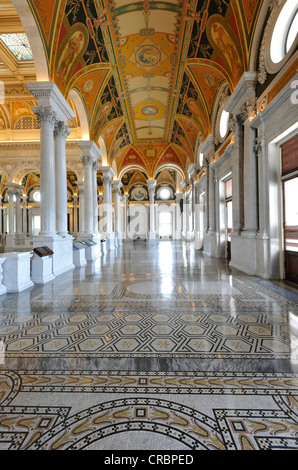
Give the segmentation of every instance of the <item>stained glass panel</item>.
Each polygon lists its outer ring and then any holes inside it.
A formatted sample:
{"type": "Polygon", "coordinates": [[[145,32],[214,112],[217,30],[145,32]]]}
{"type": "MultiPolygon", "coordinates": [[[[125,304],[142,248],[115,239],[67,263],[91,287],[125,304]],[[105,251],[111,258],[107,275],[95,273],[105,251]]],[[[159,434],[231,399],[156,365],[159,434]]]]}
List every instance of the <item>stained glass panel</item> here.
{"type": "Polygon", "coordinates": [[[17,33],[15,34],[0,34],[0,38],[7,46],[14,55],[18,61],[27,60],[32,60],[33,58],[32,52],[30,46],[26,33],[17,33]]]}

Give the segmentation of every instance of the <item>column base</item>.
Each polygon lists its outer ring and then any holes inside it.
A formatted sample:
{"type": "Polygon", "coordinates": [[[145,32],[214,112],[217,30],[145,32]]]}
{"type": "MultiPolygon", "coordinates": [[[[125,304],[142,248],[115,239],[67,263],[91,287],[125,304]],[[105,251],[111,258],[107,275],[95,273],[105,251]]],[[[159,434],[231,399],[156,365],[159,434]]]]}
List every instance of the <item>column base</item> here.
{"type": "Polygon", "coordinates": [[[217,233],[213,232],[210,231],[205,234],[204,241],[204,249],[203,253],[211,257],[218,257],[218,242],[219,236],[217,233]]]}
{"type": "Polygon", "coordinates": [[[156,232],[148,232],[147,243],[150,245],[155,245],[157,243],[156,232]]]}
{"type": "Polygon", "coordinates": [[[53,252],[52,258],[53,262],[53,275],[57,276],[75,268],[75,266],[73,263],[73,237],[69,236],[65,237],[61,237],[57,235],[49,237],[45,237],[40,235],[33,238],[33,247],[36,248],[46,246],[52,250],[53,252]]]}
{"type": "Polygon", "coordinates": [[[203,234],[198,231],[195,231],[194,234],[194,249],[197,250],[203,250],[203,240],[204,242],[203,234]]]}
{"type": "Polygon", "coordinates": [[[104,233],[102,234],[102,238],[105,239],[106,249],[108,251],[115,249],[116,244],[115,241],[115,235],[112,231],[112,233],[104,233]]]}
{"type": "Polygon", "coordinates": [[[2,259],[0,257],[0,295],[5,294],[7,291],[6,287],[2,284],[2,280],[3,274],[2,275],[3,270],[3,266],[2,266],[6,259],[4,256],[2,259]]]}
{"type": "Polygon", "coordinates": [[[123,233],[120,233],[116,235],[115,238],[115,245],[116,247],[121,246],[123,245],[122,234],[123,233]]]}

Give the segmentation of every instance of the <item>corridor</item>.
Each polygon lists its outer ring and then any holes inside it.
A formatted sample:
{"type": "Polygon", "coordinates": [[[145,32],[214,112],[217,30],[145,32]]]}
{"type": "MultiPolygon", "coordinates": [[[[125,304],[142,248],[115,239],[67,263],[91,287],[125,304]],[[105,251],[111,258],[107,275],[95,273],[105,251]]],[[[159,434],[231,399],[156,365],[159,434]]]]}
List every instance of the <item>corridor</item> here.
{"type": "Polygon", "coordinates": [[[255,449],[297,449],[298,373],[298,290],[281,282],[270,282],[230,270],[227,261],[211,258],[180,242],[160,241],[156,246],[148,246],[143,240],[124,244],[95,261],[58,277],[53,281],[18,294],[2,295],[0,307],[0,338],[4,351],[0,357],[1,390],[0,395],[0,449],[146,449],[150,450],[255,449]]]}

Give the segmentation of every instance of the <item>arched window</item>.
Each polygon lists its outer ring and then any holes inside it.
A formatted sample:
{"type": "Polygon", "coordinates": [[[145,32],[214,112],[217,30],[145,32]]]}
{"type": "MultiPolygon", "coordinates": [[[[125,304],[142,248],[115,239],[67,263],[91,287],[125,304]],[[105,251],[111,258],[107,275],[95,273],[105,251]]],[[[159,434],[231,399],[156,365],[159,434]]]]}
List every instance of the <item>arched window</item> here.
{"type": "Polygon", "coordinates": [[[298,29],[298,8],[296,0],[287,0],[280,12],[275,23],[271,39],[270,46],[270,57],[273,63],[277,64],[281,62],[290,50],[296,38],[298,29]]]}

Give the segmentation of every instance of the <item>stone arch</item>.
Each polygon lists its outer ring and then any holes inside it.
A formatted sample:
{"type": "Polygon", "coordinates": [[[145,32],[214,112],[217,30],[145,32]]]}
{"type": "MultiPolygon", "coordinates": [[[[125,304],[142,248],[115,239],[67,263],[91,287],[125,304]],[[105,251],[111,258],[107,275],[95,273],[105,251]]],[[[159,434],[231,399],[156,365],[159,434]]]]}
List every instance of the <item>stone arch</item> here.
{"type": "Polygon", "coordinates": [[[261,8],[254,32],[251,48],[250,49],[251,53],[249,59],[249,71],[257,71],[257,65],[260,52],[260,45],[265,25],[265,21],[268,14],[269,6],[272,0],[264,0],[261,8]]]}
{"type": "Polygon", "coordinates": [[[90,140],[90,132],[88,119],[86,111],[80,95],[79,94],[75,89],[71,89],[68,95],[68,99],[72,100],[75,106],[79,119],[80,123],[82,140],[90,140]]]}
{"type": "Polygon", "coordinates": [[[21,184],[22,181],[24,177],[28,174],[32,172],[36,172],[40,173],[39,162],[36,162],[36,165],[35,163],[30,164],[30,163],[25,164],[20,167],[17,168],[12,177],[12,181],[17,184],[21,184]]]}
{"type": "Polygon", "coordinates": [[[137,170],[141,171],[146,174],[146,176],[149,180],[149,175],[146,169],[140,165],[132,164],[133,165],[129,165],[123,168],[122,169],[119,174],[119,178],[117,178],[121,181],[122,178],[126,172],[130,171],[137,170]]]}
{"type": "Polygon", "coordinates": [[[161,171],[165,169],[171,170],[175,170],[179,173],[183,180],[185,178],[185,174],[183,170],[178,166],[178,165],[170,163],[168,164],[164,164],[156,168],[154,175],[154,179],[156,178],[157,174],[161,171]]]}
{"type": "Polygon", "coordinates": [[[48,64],[45,52],[43,43],[35,20],[28,3],[23,0],[12,0],[15,7],[26,32],[29,41],[33,56],[35,66],[36,76],[37,81],[48,81],[50,80],[48,64]]]}
{"type": "Polygon", "coordinates": [[[102,136],[100,136],[98,140],[98,146],[100,150],[101,154],[102,166],[109,166],[108,163],[108,154],[107,150],[106,145],[102,136]]]}

